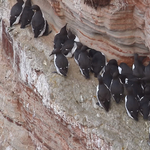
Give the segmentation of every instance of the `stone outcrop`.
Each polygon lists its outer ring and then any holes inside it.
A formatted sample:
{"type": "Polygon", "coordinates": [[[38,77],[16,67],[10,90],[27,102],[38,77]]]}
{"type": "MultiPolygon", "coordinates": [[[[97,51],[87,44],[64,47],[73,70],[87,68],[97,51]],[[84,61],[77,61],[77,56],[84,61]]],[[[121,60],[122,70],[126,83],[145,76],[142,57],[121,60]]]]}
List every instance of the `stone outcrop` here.
{"type": "MultiPolygon", "coordinates": [[[[113,58],[118,59],[119,62],[126,62],[130,64],[132,63],[133,53],[137,52],[141,55],[145,55],[149,57],[149,51],[150,47],[149,40],[149,9],[150,5],[148,0],[143,1],[141,0],[112,0],[108,6],[104,7],[98,7],[96,10],[91,7],[86,5],[83,0],[72,0],[68,1],[64,0],[47,0],[46,6],[39,1],[32,0],[40,5],[47,14],[51,14],[50,7],[54,10],[55,18],[54,16],[54,25],[57,30],[61,27],[67,22],[69,27],[77,34],[82,42],[90,47],[101,51],[106,54],[107,58],[109,59],[113,58]]],[[[51,23],[53,22],[49,17],[51,23]]]]}
{"type": "Polygon", "coordinates": [[[33,34],[30,27],[21,30],[19,25],[14,26],[9,32],[9,13],[10,9],[16,0],[10,1],[6,0],[1,3],[2,21],[2,57],[1,61],[5,64],[2,68],[7,70],[1,73],[0,80],[1,78],[0,95],[1,102],[0,109],[1,125],[0,132],[1,133],[0,142],[1,149],[26,150],[42,149],[77,150],[92,149],[97,150],[101,149],[110,150],[130,149],[135,150],[141,149],[148,150],[149,148],[147,142],[148,138],[149,122],[143,121],[142,117],[139,118],[139,122],[134,121],[127,116],[124,106],[124,102],[118,105],[112,100],[111,106],[111,110],[107,113],[96,105],[96,87],[98,83],[97,79],[91,74],[91,79],[87,80],[80,74],[79,69],[73,58],[69,58],[69,70],[67,78],[54,73],[55,69],[53,62],[53,57],[48,57],[53,48],[53,42],[54,36],[65,23],[68,22],[68,27],[76,34],[82,42],[90,47],[100,50],[105,53],[108,59],[112,58],[116,58],[120,61],[132,62],[132,53],[137,52],[143,55],[149,55],[149,41],[145,38],[149,36],[149,22],[145,18],[149,16],[149,8],[150,4],[148,1],[136,0],[125,0],[121,2],[118,0],[112,0],[108,6],[96,10],[86,5],[80,0],[45,0],[44,2],[40,0],[33,0],[33,3],[40,5],[53,31],[50,35],[35,39],[33,38],[33,34]]]}

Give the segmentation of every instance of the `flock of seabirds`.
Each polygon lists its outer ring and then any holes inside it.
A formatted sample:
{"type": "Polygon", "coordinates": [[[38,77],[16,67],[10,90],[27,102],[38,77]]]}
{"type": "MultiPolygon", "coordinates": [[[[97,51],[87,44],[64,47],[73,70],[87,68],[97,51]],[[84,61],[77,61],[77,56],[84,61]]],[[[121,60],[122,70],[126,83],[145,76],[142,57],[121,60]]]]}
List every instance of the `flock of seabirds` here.
{"type": "MultiPolygon", "coordinates": [[[[146,67],[143,63],[144,57],[140,56],[136,53],[134,55],[134,62],[132,68],[125,63],[120,63],[120,66],[115,59],[112,59],[107,62],[105,55],[99,51],[90,48],[80,42],[78,37],[71,32],[71,30],[67,30],[67,24],[63,27],[62,27],[59,33],[55,35],[54,40],[54,48],[50,56],[54,54],[54,63],[57,73],[63,76],[67,76],[68,68],[68,61],[67,57],[74,57],[75,61],[78,65],[82,75],[87,79],[91,78],[90,77],[90,73],[92,72],[99,82],[96,91],[98,101],[97,104],[103,108],[108,112],[110,109],[111,99],[114,99],[116,103],[121,103],[119,102],[125,99],[125,108],[129,117],[138,121],[138,115],[140,112],[145,120],[149,120],[150,104],[150,62],[146,67]]],[[[11,8],[10,15],[10,28],[15,24],[21,24],[21,28],[25,28],[27,26],[31,24],[33,33],[35,38],[45,35],[49,34],[53,31],[49,31],[48,24],[39,6],[37,5],[31,5],[31,0],[26,0],[26,3],[22,0],[17,0],[17,3],[11,8]]]]}

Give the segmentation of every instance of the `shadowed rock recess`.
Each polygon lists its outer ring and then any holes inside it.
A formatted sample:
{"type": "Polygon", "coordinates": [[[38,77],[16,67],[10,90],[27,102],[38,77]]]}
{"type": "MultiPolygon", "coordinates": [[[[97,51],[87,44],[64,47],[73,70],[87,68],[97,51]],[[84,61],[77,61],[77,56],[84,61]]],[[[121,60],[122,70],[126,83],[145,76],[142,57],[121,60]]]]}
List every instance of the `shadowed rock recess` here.
{"type": "Polygon", "coordinates": [[[118,105],[112,100],[110,111],[107,113],[101,108],[96,105],[96,87],[98,83],[97,79],[91,74],[90,80],[86,80],[81,74],[73,58],[69,58],[69,67],[68,76],[65,78],[55,73],[55,69],[53,61],[53,56],[49,57],[49,54],[52,52],[54,35],[59,32],[60,28],[67,23],[69,28],[77,35],[82,43],[97,50],[102,51],[107,57],[107,59],[115,58],[120,62],[127,62],[132,65],[133,53],[137,52],[141,55],[149,55],[150,41],[150,0],[111,0],[110,4],[104,7],[98,6],[96,9],[84,4],[84,0],[34,0],[31,2],[40,6],[50,26],[53,31],[50,35],[41,37],[35,39],[30,26],[24,29],[20,29],[20,25],[13,26],[13,30],[9,31],[9,15],[11,7],[17,2],[14,0],[2,0],[0,3],[0,13],[2,14],[1,27],[1,34],[0,38],[2,42],[0,62],[1,62],[0,87],[0,149],[3,150],[7,149],[14,150],[32,150],[36,149],[49,150],[139,150],[150,150],[147,143],[149,132],[149,121],[144,121],[140,114],[138,123],[131,119],[126,112],[123,101],[118,105]]]}

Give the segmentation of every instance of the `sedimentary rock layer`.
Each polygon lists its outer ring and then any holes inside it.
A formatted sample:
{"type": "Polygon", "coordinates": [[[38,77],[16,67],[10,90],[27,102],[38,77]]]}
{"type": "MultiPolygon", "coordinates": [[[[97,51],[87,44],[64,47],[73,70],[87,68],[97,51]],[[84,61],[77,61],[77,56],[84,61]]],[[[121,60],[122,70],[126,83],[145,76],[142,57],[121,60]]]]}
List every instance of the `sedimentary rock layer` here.
{"type": "Polygon", "coordinates": [[[2,37],[3,51],[2,56],[6,58],[7,62],[12,68],[13,75],[11,75],[11,68],[0,76],[5,82],[2,84],[9,83],[5,93],[1,87],[0,97],[2,105],[0,105],[1,129],[1,137],[0,141],[3,141],[2,149],[10,148],[19,150],[50,149],[70,150],[79,149],[77,150],[92,149],[96,150],[103,149],[108,150],[115,149],[113,150],[130,149],[135,150],[140,149],[149,150],[147,143],[149,123],[144,121],[140,115],[138,123],[128,117],[125,110],[123,101],[118,105],[112,100],[110,112],[107,113],[101,108],[96,105],[96,87],[98,83],[97,79],[91,74],[91,79],[87,80],[80,74],[78,66],[75,63],[73,58],[69,58],[69,70],[67,79],[54,73],[56,71],[53,62],[53,57],[48,57],[53,48],[53,42],[54,36],[65,23],[68,22],[68,27],[76,34],[77,34],[82,42],[90,47],[100,50],[106,54],[108,58],[116,58],[121,61],[125,61],[129,60],[133,52],[138,52],[141,54],[148,54],[148,45],[146,41],[146,36],[148,36],[148,23],[143,16],[148,15],[148,9],[149,5],[148,1],[125,1],[120,2],[116,0],[112,0],[110,4],[103,8],[98,8],[97,11],[86,5],[80,0],[45,1],[37,0],[33,0],[34,4],[38,4],[42,9],[49,24],[53,30],[52,34],[40,38],[34,39],[31,27],[24,29],[20,29],[20,25],[13,26],[13,30],[9,31],[9,11],[16,0],[10,1],[3,1],[2,17],[3,21],[2,37]],[[143,21],[147,24],[145,29],[143,21]],[[129,5],[121,5],[126,3],[129,5]]]}
{"type": "Polygon", "coordinates": [[[96,10],[91,7],[87,6],[82,0],[47,0],[46,4],[47,7],[39,1],[34,1],[32,2],[39,4],[47,14],[50,14],[50,7],[54,11],[55,17],[53,17],[53,24],[56,29],[60,29],[60,26],[63,26],[67,21],[68,27],[72,29],[79,37],[82,42],[90,47],[94,48],[101,51],[106,54],[108,59],[115,58],[119,60],[119,62],[123,62],[132,63],[132,59],[133,53],[137,52],[141,55],[145,55],[149,57],[149,51],[150,47],[149,38],[150,33],[149,32],[149,15],[150,3],[146,0],[145,1],[139,0],[112,0],[108,6],[104,7],[98,7],[96,10]]]}

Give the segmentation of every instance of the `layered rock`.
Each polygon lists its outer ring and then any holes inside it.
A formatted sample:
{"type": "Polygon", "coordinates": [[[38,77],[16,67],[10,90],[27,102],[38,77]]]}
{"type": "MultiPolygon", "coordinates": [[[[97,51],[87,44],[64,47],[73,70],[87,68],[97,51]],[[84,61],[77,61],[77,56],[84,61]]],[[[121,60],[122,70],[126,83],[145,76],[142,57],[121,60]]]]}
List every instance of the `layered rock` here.
{"type": "Polygon", "coordinates": [[[10,69],[0,76],[2,79],[4,75],[7,80],[3,82],[4,86],[6,82],[6,90],[1,87],[1,102],[3,102],[0,108],[1,126],[1,141],[3,141],[2,148],[4,149],[9,148],[21,150],[32,149],[51,149],[70,150],[79,149],[77,150],[92,149],[96,150],[103,149],[110,150],[130,149],[134,150],[141,149],[148,150],[149,148],[147,141],[148,136],[149,122],[144,122],[141,116],[138,123],[128,117],[124,107],[124,102],[118,105],[112,100],[111,111],[107,113],[96,105],[96,87],[98,83],[97,79],[91,75],[91,79],[87,80],[80,74],[79,69],[72,58],[69,59],[69,70],[67,79],[54,73],[55,69],[53,62],[53,57],[48,57],[53,48],[53,42],[54,36],[65,23],[68,22],[68,28],[71,28],[74,33],[77,34],[82,42],[90,47],[100,50],[106,54],[108,58],[116,58],[121,61],[129,60],[133,52],[138,52],[141,54],[147,54],[148,48],[145,36],[148,35],[148,19],[144,29],[144,23],[138,20],[145,20],[143,16],[148,16],[148,12],[144,12],[149,5],[147,1],[143,2],[130,0],[122,2],[112,0],[109,6],[101,8],[93,9],[79,0],[61,1],[53,0],[42,1],[38,0],[33,0],[34,3],[40,5],[53,31],[49,36],[34,39],[31,27],[21,30],[19,25],[14,26],[12,31],[8,31],[9,23],[9,10],[16,0],[10,1],[5,0],[3,4],[2,18],[3,20],[3,27],[2,31],[3,57],[7,60],[6,62],[12,66],[13,70],[10,69]],[[10,135],[7,138],[5,132],[10,135]],[[8,96],[3,97],[7,92],[8,96]],[[10,71],[15,73],[11,75],[10,71]],[[17,138],[14,137],[18,134],[17,138]]]}
{"type": "Polygon", "coordinates": [[[149,8],[149,4],[148,0],[144,1],[140,0],[122,0],[124,1],[116,0],[112,0],[108,6],[104,7],[98,7],[97,9],[93,9],[93,8],[84,4],[84,1],[78,0],[63,1],[57,0],[54,1],[48,0],[49,8],[47,4],[47,10],[44,4],[42,6],[40,1],[32,1],[38,4],[48,13],[50,12],[50,8],[53,8],[55,15],[54,20],[56,28],[62,26],[67,22],[69,27],[77,34],[82,42],[90,47],[101,51],[106,54],[108,59],[115,58],[119,60],[119,62],[126,62],[131,63],[132,59],[133,53],[137,52],[141,55],[149,56],[149,49],[150,47],[148,38],[149,36],[149,26],[148,20],[149,8]]]}

